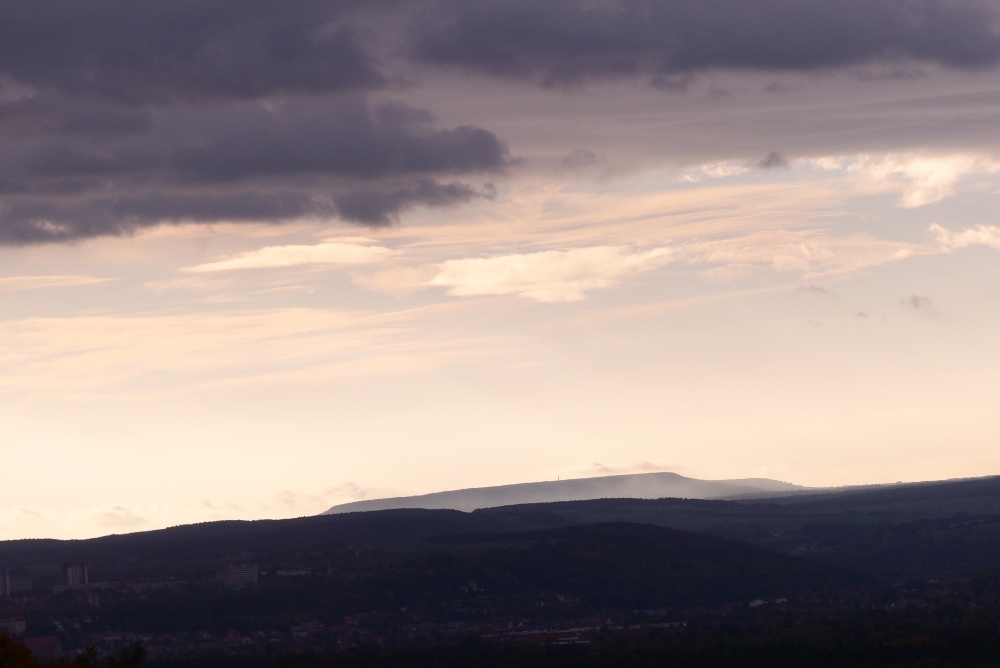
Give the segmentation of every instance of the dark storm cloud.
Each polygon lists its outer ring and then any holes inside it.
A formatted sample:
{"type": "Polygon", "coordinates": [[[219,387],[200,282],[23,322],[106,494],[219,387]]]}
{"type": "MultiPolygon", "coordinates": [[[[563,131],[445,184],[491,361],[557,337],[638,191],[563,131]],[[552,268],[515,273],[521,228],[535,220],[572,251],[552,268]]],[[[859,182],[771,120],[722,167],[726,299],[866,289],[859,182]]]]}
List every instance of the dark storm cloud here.
{"type": "Polygon", "coordinates": [[[315,0],[123,0],[0,2],[0,244],[24,244],[122,234],[162,222],[279,221],[315,215],[378,225],[415,206],[447,206],[479,195],[477,189],[454,178],[503,169],[507,161],[506,146],[493,132],[474,126],[438,127],[430,112],[400,104],[373,103],[372,94],[387,89],[389,79],[374,52],[380,36],[378,13],[393,3],[315,0]]]}
{"type": "Polygon", "coordinates": [[[163,0],[93,0],[81,3],[62,0],[0,0],[0,71],[23,84],[59,90],[66,94],[109,99],[133,104],[223,98],[254,98],[275,93],[314,93],[379,87],[386,83],[371,55],[362,48],[355,30],[344,21],[344,14],[359,3],[318,0],[163,0]]]}
{"type": "Polygon", "coordinates": [[[7,153],[0,156],[0,243],[36,243],[124,233],[163,221],[210,222],[219,220],[280,221],[307,215],[336,216],[370,225],[388,224],[401,211],[418,205],[441,206],[464,202],[480,193],[461,183],[440,184],[432,177],[502,170],[506,160],[506,147],[494,134],[476,127],[438,129],[425,111],[400,106],[376,107],[354,98],[327,103],[286,103],[269,109],[250,103],[204,108],[187,108],[161,116],[148,130],[114,138],[66,133],[48,133],[6,138],[7,153]]]}
{"type": "Polygon", "coordinates": [[[356,99],[323,106],[289,107],[270,111],[253,105],[223,110],[187,110],[168,115],[151,131],[109,141],[64,134],[7,138],[8,152],[0,157],[0,243],[23,244],[121,234],[161,222],[213,222],[221,220],[280,222],[305,215],[334,216],[369,225],[388,225],[399,212],[419,205],[447,207],[484,194],[461,182],[438,183],[432,176],[499,170],[506,164],[506,147],[495,135],[473,126],[438,130],[426,113],[401,107],[372,107],[356,99]]]}
{"type": "Polygon", "coordinates": [[[0,244],[23,244],[71,241],[88,237],[129,234],[138,229],[166,221],[175,222],[210,223],[229,220],[273,223],[304,216],[338,217],[370,226],[383,226],[393,223],[400,212],[419,206],[449,206],[492,195],[490,187],[479,190],[458,182],[443,184],[424,177],[411,185],[394,189],[366,190],[342,189],[338,192],[319,194],[289,191],[265,192],[248,190],[221,194],[162,193],[138,196],[96,198],[60,201],[52,199],[21,201],[11,206],[0,207],[0,244]]]}
{"type": "MultiPolygon", "coordinates": [[[[635,76],[664,88],[679,88],[706,69],[813,71],[886,59],[916,59],[964,69],[992,67],[1000,58],[994,5],[972,0],[613,0],[529,2],[525,0],[421,0],[409,3],[381,0],[0,0],[0,244],[64,241],[131,231],[163,222],[274,221],[313,215],[384,226],[414,206],[445,206],[488,195],[482,179],[510,164],[505,143],[488,129],[457,121],[443,128],[428,110],[376,101],[403,97],[431,63],[558,85],[635,76]]],[[[581,149],[568,156],[561,168],[582,173],[602,163],[596,152],[581,149]]],[[[763,168],[783,166],[783,157],[775,152],[755,164],[763,168]]],[[[761,155],[770,147],[763,144],[747,155],[761,155]]]]}
{"type": "Polygon", "coordinates": [[[377,192],[354,192],[333,198],[338,211],[343,218],[368,225],[383,226],[391,224],[399,212],[417,205],[441,206],[468,201],[474,198],[491,196],[489,189],[484,193],[479,192],[464,184],[458,183],[441,184],[428,179],[420,181],[413,187],[377,192]]]}
{"type": "Polygon", "coordinates": [[[475,171],[499,167],[504,159],[505,146],[495,135],[481,128],[464,127],[442,130],[434,128],[425,112],[397,106],[380,109],[358,102],[350,102],[319,110],[315,107],[272,111],[257,107],[238,112],[234,110],[202,120],[193,120],[182,125],[186,131],[195,128],[202,139],[194,145],[180,146],[173,154],[172,161],[178,173],[199,181],[240,179],[254,176],[311,173],[335,174],[367,179],[393,175],[475,171]]]}
{"type": "Polygon", "coordinates": [[[7,87],[0,79],[0,135],[24,136],[57,133],[71,135],[126,135],[149,130],[152,124],[152,113],[148,108],[137,106],[124,106],[92,98],[69,98],[56,91],[38,91],[31,95],[3,103],[2,96],[7,87]]]}
{"type": "Polygon", "coordinates": [[[8,205],[0,205],[0,244],[22,244],[70,241],[91,237],[129,234],[137,229],[166,221],[211,223],[226,220],[236,220],[260,222],[275,222],[310,214],[333,215],[334,211],[331,204],[302,193],[248,191],[222,194],[161,193],[141,196],[99,197],[78,200],[57,198],[20,200],[8,205]]]}
{"type": "Polygon", "coordinates": [[[537,80],[546,85],[571,84],[597,78],[611,79],[637,75],[648,77],[654,84],[668,85],[689,74],[710,69],[809,71],[861,64],[880,59],[912,58],[964,69],[992,67],[1000,61],[996,5],[974,0],[613,0],[586,3],[569,0],[487,0],[480,2],[445,0],[438,9],[416,20],[410,32],[413,57],[432,64],[462,67],[495,75],[537,80]]]}
{"type": "Polygon", "coordinates": [[[71,131],[6,138],[6,156],[0,156],[0,182],[23,185],[15,190],[26,191],[32,187],[61,192],[68,189],[55,186],[58,182],[86,184],[89,178],[153,182],[206,184],[263,178],[323,175],[365,180],[392,176],[455,173],[496,169],[504,165],[506,146],[493,134],[478,127],[436,128],[425,111],[395,105],[383,108],[354,98],[326,103],[314,101],[281,103],[270,108],[257,104],[233,104],[222,107],[186,108],[161,115],[160,120],[141,131],[114,138],[82,137],[71,131]]]}

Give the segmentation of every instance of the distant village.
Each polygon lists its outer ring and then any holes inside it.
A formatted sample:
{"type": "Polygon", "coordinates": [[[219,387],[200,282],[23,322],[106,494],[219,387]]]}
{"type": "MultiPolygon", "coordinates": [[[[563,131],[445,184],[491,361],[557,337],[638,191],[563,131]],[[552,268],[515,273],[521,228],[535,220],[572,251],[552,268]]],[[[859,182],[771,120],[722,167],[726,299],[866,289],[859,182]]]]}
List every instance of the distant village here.
{"type": "MultiPolygon", "coordinates": [[[[107,582],[90,580],[87,563],[69,562],[58,564],[58,583],[35,587],[31,570],[24,568],[0,568],[0,629],[28,647],[36,657],[44,660],[75,657],[88,645],[107,655],[129,644],[141,642],[151,660],[221,655],[272,656],[349,650],[368,645],[416,647],[452,642],[471,636],[496,642],[560,645],[589,644],[594,637],[625,636],[645,637],[688,632],[690,623],[671,610],[635,610],[623,615],[551,616],[535,619],[503,620],[503,603],[480,591],[473,581],[466,588],[483,612],[488,621],[427,621],[402,609],[393,620],[369,610],[333,619],[319,619],[248,632],[232,626],[223,632],[195,629],[173,632],[138,631],[107,624],[102,619],[102,603],[106,598],[119,605],[142,599],[152,591],[194,583],[249,596],[261,582],[313,576],[311,569],[277,569],[264,573],[252,561],[240,561],[220,567],[214,579],[193,581],[174,579],[107,582]]],[[[817,601],[793,604],[786,597],[753,599],[736,605],[688,610],[692,617],[720,619],[735,613],[754,615],[783,615],[816,612],[817,601]]],[[[885,609],[927,608],[954,594],[948,586],[932,580],[919,591],[900,589],[885,609]]],[[[574,605],[579,599],[556,595],[549,601],[538,598],[537,607],[574,605]]],[[[46,574],[41,567],[33,570],[52,577],[53,566],[46,574]]],[[[456,607],[456,613],[470,612],[456,607]]]]}
{"type": "MultiPolygon", "coordinates": [[[[134,632],[117,628],[107,628],[99,622],[103,594],[113,595],[117,602],[131,598],[142,598],[148,591],[191,583],[176,579],[106,582],[90,582],[88,564],[81,562],[66,562],[59,565],[60,583],[45,587],[35,587],[30,573],[24,568],[0,568],[0,631],[17,639],[41,659],[72,658],[88,645],[109,654],[130,643],[141,642],[151,659],[202,656],[216,653],[273,656],[276,652],[290,654],[351,649],[368,644],[439,643],[470,636],[507,642],[562,644],[587,644],[596,633],[642,634],[685,629],[687,622],[663,619],[668,611],[639,611],[641,621],[621,622],[605,617],[558,619],[535,624],[530,621],[473,623],[459,621],[441,622],[414,621],[390,627],[374,623],[375,615],[364,611],[336,620],[315,620],[266,631],[243,633],[233,627],[220,635],[202,629],[175,633],[134,632]],[[43,609],[54,614],[43,634],[31,628],[32,611],[43,609]]],[[[239,592],[255,588],[263,576],[255,562],[232,563],[219,569],[215,579],[198,581],[239,592]]],[[[309,569],[273,570],[267,577],[292,578],[312,575],[309,569]]],[[[473,581],[469,590],[477,589],[473,581]]]]}
{"type": "MultiPolygon", "coordinates": [[[[217,640],[206,633],[156,635],[147,633],[136,634],[117,629],[101,629],[98,622],[102,593],[113,593],[116,600],[140,597],[150,590],[176,586],[192,582],[178,579],[123,581],[90,581],[88,564],[81,562],[64,562],[59,565],[59,583],[47,587],[35,585],[35,580],[28,568],[0,568],[0,631],[18,639],[38,658],[49,659],[74,656],[87,645],[111,652],[126,643],[140,641],[154,654],[167,648],[207,649],[216,646],[232,648],[253,642],[235,633],[217,640]],[[48,633],[34,633],[29,620],[38,609],[77,612],[50,621],[48,633]],[[65,642],[68,635],[82,638],[82,644],[65,642]]],[[[257,563],[233,563],[220,568],[214,581],[202,581],[217,583],[232,591],[240,591],[257,585],[260,576],[257,563]]],[[[275,571],[276,578],[310,574],[308,570],[275,571]]]]}

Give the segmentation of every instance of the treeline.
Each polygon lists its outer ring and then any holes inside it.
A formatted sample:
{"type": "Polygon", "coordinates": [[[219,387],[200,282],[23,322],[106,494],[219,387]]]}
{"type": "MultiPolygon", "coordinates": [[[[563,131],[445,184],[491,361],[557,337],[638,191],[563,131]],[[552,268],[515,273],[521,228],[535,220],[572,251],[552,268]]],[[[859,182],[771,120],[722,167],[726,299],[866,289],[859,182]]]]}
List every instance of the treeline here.
{"type": "Polygon", "coordinates": [[[638,524],[611,524],[581,526],[473,540],[425,550],[373,550],[359,557],[342,557],[336,569],[294,577],[262,576],[258,585],[236,593],[224,588],[220,582],[186,583],[145,592],[142,597],[110,590],[101,591],[100,622],[108,628],[154,633],[206,630],[218,633],[232,627],[245,633],[280,629],[313,619],[337,619],[360,612],[398,617],[404,609],[407,619],[433,622],[566,617],[613,611],[744,604],[758,596],[824,600],[841,596],[846,589],[867,583],[863,577],[847,571],[778,554],[756,547],[703,535],[638,524]]]}
{"type": "Polygon", "coordinates": [[[503,643],[474,638],[452,644],[423,647],[398,647],[371,646],[344,652],[281,657],[224,657],[156,662],[149,665],[176,668],[460,668],[480,667],[489,668],[618,668],[625,665],[631,668],[704,668],[786,668],[790,666],[864,668],[995,668],[1000,652],[1000,616],[996,609],[959,615],[952,611],[942,609],[906,615],[827,618],[800,624],[779,617],[766,622],[741,623],[732,619],[687,632],[662,631],[658,636],[634,637],[599,633],[589,636],[587,644],[564,645],[503,643]]]}
{"type": "Polygon", "coordinates": [[[28,647],[12,639],[6,634],[0,634],[0,668],[135,668],[144,662],[146,651],[140,643],[129,644],[113,654],[102,656],[93,647],[89,647],[72,660],[62,658],[43,661],[34,656],[28,647]]]}

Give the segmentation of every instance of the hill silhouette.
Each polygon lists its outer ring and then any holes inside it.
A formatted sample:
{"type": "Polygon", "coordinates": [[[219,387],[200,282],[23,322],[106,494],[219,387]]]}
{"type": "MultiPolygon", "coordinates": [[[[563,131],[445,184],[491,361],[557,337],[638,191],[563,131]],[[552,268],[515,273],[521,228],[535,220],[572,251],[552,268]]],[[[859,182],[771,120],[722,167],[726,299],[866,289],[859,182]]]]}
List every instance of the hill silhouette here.
{"type": "Polygon", "coordinates": [[[690,478],[669,472],[658,472],[526,483],[446,491],[414,496],[356,501],[337,505],[327,510],[326,514],[405,508],[448,509],[467,511],[483,508],[531,503],[540,503],[607,498],[640,498],[651,499],[669,497],[707,499],[764,496],[811,491],[807,488],[788,483],[762,478],[756,478],[712,481],[690,478]]]}
{"type": "Polygon", "coordinates": [[[473,514],[508,518],[516,524],[532,517],[537,522],[576,524],[608,522],[637,522],[688,530],[756,544],[775,550],[891,577],[938,577],[944,575],[968,577],[1000,565],[1000,476],[971,479],[843,489],[839,491],[740,500],[640,499],[608,499],[483,509],[473,514]]]}
{"type": "Polygon", "coordinates": [[[486,508],[474,512],[410,509],[332,514],[284,520],[221,521],[84,540],[24,540],[0,542],[0,566],[30,566],[71,561],[90,562],[92,577],[102,579],[145,576],[166,570],[182,576],[210,572],[214,566],[250,553],[256,561],[292,562],[308,554],[320,555],[354,546],[370,546],[406,550],[453,543],[456,536],[514,534],[520,532],[582,525],[616,523],[643,524],[696,532],[752,544],[775,551],[882,575],[974,574],[1000,565],[1000,477],[857,489],[761,499],[717,500],[673,499],[602,499],[486,508]]]}

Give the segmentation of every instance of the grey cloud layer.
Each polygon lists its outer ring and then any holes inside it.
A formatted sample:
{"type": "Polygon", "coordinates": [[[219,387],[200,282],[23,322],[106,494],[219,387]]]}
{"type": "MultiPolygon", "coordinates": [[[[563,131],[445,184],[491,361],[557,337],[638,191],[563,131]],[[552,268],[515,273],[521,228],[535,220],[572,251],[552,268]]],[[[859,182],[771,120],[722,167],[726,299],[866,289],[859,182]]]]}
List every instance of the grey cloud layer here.
{"type": "Polygon", "coordinates": [[[269,109],[257,104],[175,109],[155,116],[142,130],[117,137],[89,137],[70,132],[26,134],[4,137],[7,156],[0,165],[1,189],[10,192],[29,192],[33,189],[67,191],[76,183],[89,189],[88,177],[128,176],[131,180],[210,183],[227,182],[258,177],[322,174],[369,180],[396,175],[484,170],[499,167],[504,159],[504,145],[493,133],[474,127],[436,129],[425,113],[398,106],[381,107],[350,99],[332,103],[290,102],[269,109]]]}
{"type": "MultiPolygon", "coordinates": [[[[504,140],[488,129],[459,121],[443,128],[427,110],[383,100],[402,99],[428,69],[473,71],[554,85],[633,76],[667,87],[706,69],[809,71],[886,59],[918,59],[962,69],[990,68],[1000,60],[995,8],[974,0],[713,0],[604,0],[593,2],[503,0],[394,2],[351,0],[94,0],[90,2],[0,0],[0,244],[39,243],[125,233],[160,222],[237,220],[275,222],[313,214],[371,225],[388,225],[413,206],[448,206],[493,193],[486,181],[510,164],[504,140]]],[[[595,162],[597,155],[581,149],[563,167],[571,171],[595,162]]],[[[756,165],[765,169],[784,166],[783,155],[773,152],[756,165]]]]}
{"type": "Polygon", "coordinates": [[[370,55],[361,47],[356,33],[343,16],[358,2],[311,0],[200,0],[97,0],[83,3],[60,0],[4,0],[0,5],[0,71],[31,85],[56,88],[68,94],[136,103],[227,98],[254,98],[275,93],[313,93],[381,87],[385,82],[370,55]]]}
{"type": "Polygon", "coordinates": [[[334,216],[369,225],[390,224],[400,212],[417,205],[444,206],[491,193],[453,179],[502,170],[507,162],[506,146],[493,132],[473,126],[439,128],[429,112],[403,105],[372,102],[370,94],[390,87],[390,78],[366,41],[378,42],[378,13],[393,3],[314,0],[146,0],[99,0],[83,3],[48,0],[28,3],[0,0],[0,244],[60,241],[127,232],[162,221],[280,221],[306,215],[334,216]]]}
{"type": "Polygon", "coordinates": [[[715,0],[620,0],[586,3],[569,0],[488,0],[484,2],[449,1],[414,24],[410,37],[413,56],[428,63],[463,67],[495,75],[535,79],[547,85],[571,84],[590,79],[645,75],[658,85],[677,84],[676,77],[711,69],[812,70],[854,65],[878,59],[914,58],[959,68],[984,68],[1000,62],[1000,43],[995,6],[973,0],[715,0]]]}
{"type": "Polygon", "coordinates": [[[185,108],[153,113],[147,128],[117,136],[96,137],[68,132],[43,132],[3,138],[6,152],[0,159],[0,242],[19,243],[66,240],[105,234],[119,234],[162,221],[210,222],[220,220],[280,221],[305,215],[335,216],[370,225],[389,224],[398,212],[419,204],[442,206],[479,196],[479,191],[460,183],[437,183],[434,176],[495,171],[505,166],[506,150],[503,142],[490,132],[476,127],[438,128],[418,109],[372,106],[357,98],[333,101],[294,101],[269,109],[250,103],[203,108],[185,108]]]}

